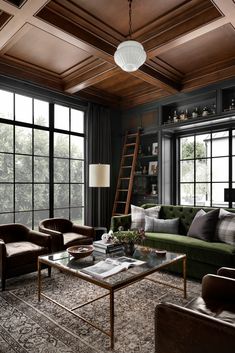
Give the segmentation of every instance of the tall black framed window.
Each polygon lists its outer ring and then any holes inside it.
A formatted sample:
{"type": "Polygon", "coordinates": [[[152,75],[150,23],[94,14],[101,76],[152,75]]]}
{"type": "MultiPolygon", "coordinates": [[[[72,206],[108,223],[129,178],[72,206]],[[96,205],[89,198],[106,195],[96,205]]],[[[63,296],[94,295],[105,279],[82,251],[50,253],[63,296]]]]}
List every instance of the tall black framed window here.
{"type": "Polygon", "coordinates": [[[234,130],[229,129],[227,130],[213,132],[213,131],[181,137],[179,137],[179,204],[183,205],[206,206],[225,207],[234,206],[225,201],[224,192],[225,189],[232,189],[235,185],[234,181],[235,175],[235,160],[234,156],[235,148],[235,134],[234,130]]]}
{"type": "Polygon", "coordinates": [[[47,217],[60,216],[66,217],[82,224],[84,220],[84,144],[85,137],[84,128],[84,111],[75,108],[52,103],[39,99],[3,90],[0,90],[0,206],[0,223],[9,223],[13,222],[22,223],[36,229],[39,221],[47,217]]]}

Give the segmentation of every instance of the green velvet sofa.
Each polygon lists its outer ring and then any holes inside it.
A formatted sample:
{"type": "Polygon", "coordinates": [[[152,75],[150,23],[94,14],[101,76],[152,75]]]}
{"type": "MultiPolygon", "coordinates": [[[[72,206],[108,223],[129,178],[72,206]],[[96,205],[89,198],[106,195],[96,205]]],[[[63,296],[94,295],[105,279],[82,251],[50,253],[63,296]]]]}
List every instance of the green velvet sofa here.
{"type": "MultiPolygon", "coordinates": [[[[220,242],[210,242],[186,236],[191,223],[196,213],[201,209],[205,210],[207,212],[215,208],[195,207],[165,205],[161,205],[159,218],[165,219],[180,218],[179,229],[179,234],[153,233],[146,232],[146,238],[145,245],[148,246],[159,249],[163,249],[174,252],[187,254],[187,276],[200,279],[207,273],[215,274],[220,267],[235,267],[235,246],[220,242]]],[[[131,214],[118,216],[113,216],[111,220],[111,228],[115,233],[121,225],[125,230],[130,229],[131,223],[131,214]]],[[[181,274],[182,268],[181,263],[177,265],[171,266],[170,270],[181,274]]],[[[155,204],[146,204],[141,207],[146,208],[156,206],[155,204]]],[[[235,209],[226,209],[229,211],[235,213],[235,209]]]]}

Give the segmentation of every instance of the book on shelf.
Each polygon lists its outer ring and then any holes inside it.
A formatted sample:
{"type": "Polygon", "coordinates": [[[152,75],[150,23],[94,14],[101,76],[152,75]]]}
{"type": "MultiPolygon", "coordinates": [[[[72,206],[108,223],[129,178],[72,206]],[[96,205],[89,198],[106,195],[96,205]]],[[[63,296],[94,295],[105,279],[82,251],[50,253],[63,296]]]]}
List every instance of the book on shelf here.
{"type": "Polygon", "coordinates": [[[102,261],[101,261],[94,265],[88,267],[81,270],[81,272],[91,276],[94,277],[101,279],[111,276],[124,270],[126,270],[132,267],[141,265],[145,263],[145,261],[135,259],[123,256],[114,259],[112,258],[108,258],[102,261]]]}
{"type": "Polygon", "coordinates": [[[122,245],[118,243],[105,243],[101,240],[93,242],[93,245],[95,249],[95,251],[98,251],[104,253],[109,253],[113,252],[120,251],[123,249],[122,245]]]}

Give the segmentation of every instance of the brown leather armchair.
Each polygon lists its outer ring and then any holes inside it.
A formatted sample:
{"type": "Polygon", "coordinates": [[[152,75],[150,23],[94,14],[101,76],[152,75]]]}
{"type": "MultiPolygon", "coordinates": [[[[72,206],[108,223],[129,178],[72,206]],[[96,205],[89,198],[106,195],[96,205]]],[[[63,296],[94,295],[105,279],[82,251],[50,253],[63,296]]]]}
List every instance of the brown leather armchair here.
{"type": "Polygon", "coordinates": [[[185,307],[167,303],[162,303],[157,305],[155,315],[155,353],[162,353],[231,353],[235,352],[235,273],[235,269],[222,268],[218,272],[219,275],[205,275],[202,281],[202,292],[201,297],[194,299],[185,307]],[[224,277],[227,276],[234,276],[233,278],[224,277]]]}
{"type": "MultiPolygon", "coordinates": [[[[22,224],[7,224],[3,225],[0,225],[0,267],[1,287],[4,291],[6,279],[19,275],[35,271],[37,270],[37,259],[39,255],[50,253],[51,247],[50,236],[30,229],[22,224]]],[[[50,269],[47,270],[50,276],[50,269]]]]}
{"type": "Polygon", "coordinates": [[[90,244],[94,241],[95,231],[93,227],[75,224],[71,221],[67,219],[61,218],[51,218],[42,220],[39,224],[39,231],[51,235],[51,240],[52,252],[64,250],[71,246],[78,245],[86,245],[90,244]]]}

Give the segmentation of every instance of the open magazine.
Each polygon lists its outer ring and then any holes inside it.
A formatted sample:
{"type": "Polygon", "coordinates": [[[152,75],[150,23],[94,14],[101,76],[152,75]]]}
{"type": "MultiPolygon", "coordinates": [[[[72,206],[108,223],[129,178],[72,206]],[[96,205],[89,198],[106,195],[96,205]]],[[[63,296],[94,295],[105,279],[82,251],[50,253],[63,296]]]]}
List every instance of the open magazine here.
{"type": "Polygon", "coordinates": [[[91,276],[99,278],[105,278],[120,272],[134,266],[136,266],[144,264],[145,262],[143,261],[122,256],[114,259],[112,258],[108,258],[102,261],[101,261],[96,264],[83,269],[80,271],[91,276]]]}

